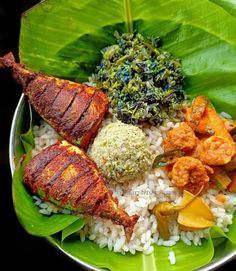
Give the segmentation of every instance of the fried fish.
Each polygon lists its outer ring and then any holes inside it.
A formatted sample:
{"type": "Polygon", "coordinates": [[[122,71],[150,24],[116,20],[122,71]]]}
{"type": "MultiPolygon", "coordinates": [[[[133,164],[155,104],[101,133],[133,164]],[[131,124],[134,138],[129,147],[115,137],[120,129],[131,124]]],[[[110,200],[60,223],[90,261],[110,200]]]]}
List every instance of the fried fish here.
{"type": "Polygon", "coordinates": [[[90,159],[84,151],[75,146],[65,141],[58,141],[58,142],[46,148],[32,159],[27,165],[24,170],[23,179],[25,184],[34,194],[38,194],[43,200],[51,202],[63,208],[81,213],[104,218],[112,220],[116,224],[124,226],[126,236],[128,240],[131,238],[134,226],[139,218],[138,215],[129,216],[124,210],[118,207],[118,200],[112,197],[112,193],[106,186],[104,178],[99,173],[95,163],[90,159]]]}
{"type": "Polygon", "coordinates": [[[12,53],[9,53],[0,59],[0,66],[10,68],[16,81],[22,85],[24,94],[28,97],[29,101],[41,117],[45,120],[65,139],[71,143],[85,149],[87,148],[92,138],[94,138],[108,108],[108,98],[102,91],[94,87],[87,86],[86,84],[80,84],[66,80],[60,79],[25,69],[23,65],[16,63],[12,53]]]}

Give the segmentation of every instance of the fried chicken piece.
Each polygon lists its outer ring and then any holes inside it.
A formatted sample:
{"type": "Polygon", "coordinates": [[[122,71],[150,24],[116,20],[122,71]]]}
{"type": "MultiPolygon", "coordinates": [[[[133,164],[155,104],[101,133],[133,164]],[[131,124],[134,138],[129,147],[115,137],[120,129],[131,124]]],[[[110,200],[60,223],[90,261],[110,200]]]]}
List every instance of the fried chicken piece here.
{"type": "Polygon", "coordinates": [[[34,194],[38,194],[43,200],[52,202],[60,207],[69,209],[73,211],[109,219],[111,220],[116,224],[125,226],[124,227],[127,239],[130,240],[135,225],[139,217],[138,215],[129,216],[124,210],[118,207],[117,203],[117,199],[113,198],[111,193],[106,186],[104,178],[99,173],[95,163],[87,156],[85,152],[65,141],[58,141],[58,142],[46,148],[32,159],[27,165],[24,170],[23,179],[25,184],[34,194]]]}
{"type": "Polygon", "coordinates": [[[41,117],[45,119],[64,139],[85,149],[87,148],[90,142],[95,136],[104,116],[108,109],[108,98],[101,90],[82,84],[75,83],[67,80],[60,79],[45,75],[25,69],[23,65],[16,63],[11,52],[0,59],[0,65],[3,67],[7,67],[12,69],[13,75],[17,82],[22,85],[24,94],[28,96],[30,102],[41,117]]]}

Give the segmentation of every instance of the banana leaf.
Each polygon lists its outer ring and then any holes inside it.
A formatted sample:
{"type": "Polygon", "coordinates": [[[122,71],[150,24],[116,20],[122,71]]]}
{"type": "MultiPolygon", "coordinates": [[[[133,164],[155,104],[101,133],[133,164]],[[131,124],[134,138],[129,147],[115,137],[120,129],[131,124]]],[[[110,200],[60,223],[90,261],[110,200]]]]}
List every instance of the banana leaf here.
{"type": "MultiPolygon", "coordinates": [[[[114,33],[115,29],[119,33],[136,31],[148,37],[161,37],[163,47],[181,60],[185,78],[185,91],[191,97],[198,95],[207,95],[219,112],[224,111],[236,118],[236,67],[235,63],[236,55],[236,5],[235,1],[214,0],[210,1],[204,0],[123,0],[98,1],[94,0],[48,0],[42,2],[23,14],[21,24],[20,42],[19,51],[21,63],[31,69],[55,76],[81,82],[86,81],[101,59],[100,49],[115,43],[114,33]]],[[[205,265],[220,258],[220,253],[236,251],[236,216],[234,216],[233,223],[230,227],[229,233],[225,234],[216,227],[210,230],[209,238],[205,240],[201,246],[188,246],[183,243],[179,242],[173,247],[160,247],[155,245],[153,254],[146,256],[141,253],[122,255],[110,251],[87,240],[82,243],[72,235],[61,243],[61,238],[57,235],[51,235],[55,230],[50,233],[49,240],[71,255],[90,264],[95,267],[113,270],[135,270],[139,271],[158,270],[192,270],[205,265]],[[168,260],[168,253],[174,250],[177,261],[172,267],[168,260]]],[[[29,229],[32,222],[25,219],[27,211],[36,218],[36,212],[31,212],[32,205],[26,191],[20,186],[22,165],[20,164],[17,185],[13,186],[14,201],[16,208],[22,203],[23,208],[17,213],[25,228],[29,229]]],[[[64,228],[64,237],[69,233],[73,233],[76,228],[80,228],[80,222],[73,224],[73,218],[64,228]]],[[[30,230],[30,234],[36,234],[30,230]]]]}
{"type": "Polygon", "coordinates": [[[235,1],[233,0],[209,0],[212,2],[220,6],[227,12],[233,16],[236,17],[236,8],[235,1]]]}
{"type": "Polygon", "coordinates": [[[76,233],[78,233],[80,229],[82,229],[85,223],[84,224],[84,219],[81,218],[77,220],[71,224],[67,227],[62,230],[62,234],[61,239],[62,242],[67,238],[73,234],[76,233]]]}

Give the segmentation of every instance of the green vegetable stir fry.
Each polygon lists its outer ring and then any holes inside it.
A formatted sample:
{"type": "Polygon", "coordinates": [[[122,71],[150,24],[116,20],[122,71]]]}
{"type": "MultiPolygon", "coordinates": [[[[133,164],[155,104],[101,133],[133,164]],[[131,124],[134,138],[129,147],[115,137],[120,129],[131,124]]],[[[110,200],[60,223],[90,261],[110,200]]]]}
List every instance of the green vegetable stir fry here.
{"type": "Polygon", "coordinates": [[[148,39],[144,38],[141,34],[122,34],[120,37],[118,33],[114,33],[117,39],[117,44],[107,47],[102,50],[103,58],[99,66],[97,66],[96,73],[90,78],[90,82],[107,92],[110,101],[110,105],[113,109],[118,119],[126,123],[148,122],[155,125],[161,123],[165,120],[175,118],[182,105],[186,98],[182,87],[183,83],[183,76],[180,61],[171,56],[168,52],[163,51],[159,49],[160,45],[160,38],[148,39]]]}

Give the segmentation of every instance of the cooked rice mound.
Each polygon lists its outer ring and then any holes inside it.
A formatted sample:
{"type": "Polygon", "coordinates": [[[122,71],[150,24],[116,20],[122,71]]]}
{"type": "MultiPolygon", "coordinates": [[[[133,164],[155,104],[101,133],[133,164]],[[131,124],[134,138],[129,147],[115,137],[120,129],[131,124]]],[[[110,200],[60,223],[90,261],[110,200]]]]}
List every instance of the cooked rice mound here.
{"type": "MultiPolygon", "coordinates": [[[[180,203],[182,197],[181,193],[170,181],[163,170],[159,169],[150,169],[143,177],[131,182],[120,184],[109,183],[107,184],[119,201],[119,207],[123,208],[129,215],[138,214],[140,217],[134,228],[133,234],[130,242],[127,242],[123,227],[112,223],[112,221],[96,217],[89,217],[85,226],[79,233],[82,242],[87,238],[98,244],[101,248],[106,247],[110,250],[124,254],[128,252],[135,254],[136,251],[141,251],[145,254],[150,254],[153,250],[153,244],[167,246],[171,246],[175,245],[177,241],[181,240],[188,245],[201,245],[201,239],[208,237],[208,229],[191,232],[180,231],[175,220],[171,221],[170,231],[171,235],[169,240],[163,240],[159,234],[157,227],[157,222],[155,217],[149,210],[153,208],[158,203],[167,201],[176,204],[180,203]]],[[[220,227],[224,232],[228,232],[228,226],[232,223],[233,213],[236,209],[236,195],[225,191],[225,203],[218,202],[215,196],[220,192],[214,189],[209,189],[207,193],[203,195],[204,200],[208,203],[216,219],[216,225],[220,227]]],[[[155,156],[164,152],[162,145],[163,140],[166,136],[167,131],[174,127],[178,127],[178,125],[168,121],[164,126],[156,127],[142,128],[145,133],[150,152],[155,156]]],[[[53,129],[43,121],[40,126],[33,126],[35,144],[33,156],[49,145],[53,144],[59,137],[53,129]]],[[[102,127],[109,125],[109,123],[117,121],[115,118],[109,117],[102,122],[102,127]]],[[[46,205],[40,203],[38,207],[43,206],[46,210],[46,205]]],[[[49,209],[53,212],[57,212],[54,207],[49,209]]],[[[42,213],[49,215],[50,211],[46,211],[42,213]]]]}

